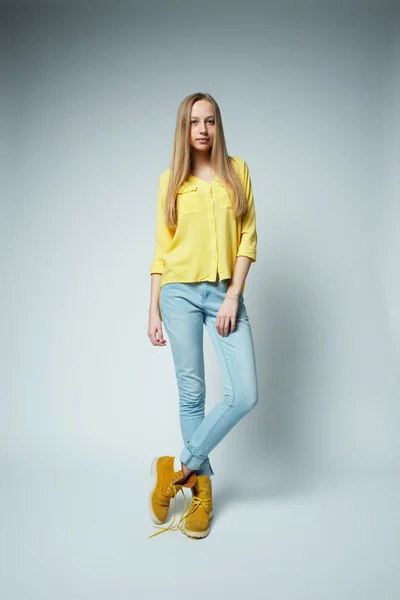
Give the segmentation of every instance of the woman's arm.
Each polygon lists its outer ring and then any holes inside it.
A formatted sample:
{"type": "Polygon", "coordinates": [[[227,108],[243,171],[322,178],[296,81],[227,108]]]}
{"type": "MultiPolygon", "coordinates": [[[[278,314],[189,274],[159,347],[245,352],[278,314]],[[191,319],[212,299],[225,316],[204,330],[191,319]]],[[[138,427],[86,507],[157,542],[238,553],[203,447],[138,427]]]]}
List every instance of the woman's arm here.
{"type": "Polygon", "coordinates": [[[251,179],[249,169],[247,163],[244,161],[244,169],[242,175],[242,183],[245,197],[247,204],[247,213],[242,217],[241,232],[241,238],[237,252],[237,256],[246,256],[250,258],[252,262],[255,262],[257,257],[257,239],[256,214],[254,198],[251,179]]]}
{"type": "Polygon", "coordinates": [[[256,216],[254,198],[250,174],[247,163],[244,161],[241,179],[247,204],[247,211],[242,220],[241,229],[241,236],[236,259],[234,271],[230,285],[227,291],[227,295],[231,297],[238,298],[247,276],[249,270],[252,263],[256,261],[257,255],[257,239],[256,216]]]}
{"type": "Polygon", "coordinates": [[[230,284],[227,290],[226,296],[233,298],[238,299],[242,288],[246,279],[251,263],[255,261],[246,256],[237,256],[234,270],[230,284]]]}
{"type": "Polygon", "coordinates": [[[165,171],[160,177],[158,187],[157,216],[156,214],[156,232],[153,256],[150,269],[151,282],[148,335],[153,345],[160,345],[164,346],[166,342],[163,338],[161,319],[159,311],[159,300],[161,285],[161,280],[165,265],[163,257],[169,246],[173,237],[173,232],[166,226],[164,215],[164,205],[166,184],[165,171]]]}
{"type": "Polygon", "coordinates": [[[158,190],[158,195],[156,217],[156,231],[153,257],[150,269],[150,274],[157,273],[162,274],[165,266],[164,255],[167,251],[172,241],[174,234],[174,232],[166,225],[164,211],[166,187],[167,184],[165,172],[159,177],[158,190]]]}
{"type": "Polygon", "coordinates": [[[159,299],[160,290],[161,284],[161,274],[156,273],[152,273],[151,276],[150,304],[149,309],[149,315],[158,315],[159,299]]]}

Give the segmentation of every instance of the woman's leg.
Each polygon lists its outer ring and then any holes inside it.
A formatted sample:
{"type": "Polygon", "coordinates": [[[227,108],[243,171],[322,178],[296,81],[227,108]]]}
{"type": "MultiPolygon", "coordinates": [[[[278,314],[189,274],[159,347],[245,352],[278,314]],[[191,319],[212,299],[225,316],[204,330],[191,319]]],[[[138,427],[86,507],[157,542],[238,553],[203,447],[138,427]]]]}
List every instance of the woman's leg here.
{"type": "MultiPolygon", "coordinates": [[[[203,337],[204,323],[204,313],[201,307],[201,283],[170,283],[163,286],[160,291],[160,308],[164,324],[171,346],[174,362],[179,398],[180,423],[183,442],[190,439],[205,417],[205,402],[206,390],[204,372],[203,337]]],[[[214,475],[209,459],[206,455],[201,462],[191,469],[198,475],[214,475]]]]}
{"type": "Polygon", "coordinates": [[[197,428],[190,437],[185,436],[185,447],[180,456],[180,460],[190,469],[196,471],[211,451],[244,416],[255,407],[258,401],[258,386],[255,355],[251,328],[242,294],[239,298],[239,306],[236,321],[236,329],[225,337],[220,335],[216,329],[216,315],[224,299],[229,284],[228,280],[214,282],[202,282],[202,299],[205,316],[205,323],[211,337],[222,367],[224,380],[224,398],[201,421],[197,428]]]}

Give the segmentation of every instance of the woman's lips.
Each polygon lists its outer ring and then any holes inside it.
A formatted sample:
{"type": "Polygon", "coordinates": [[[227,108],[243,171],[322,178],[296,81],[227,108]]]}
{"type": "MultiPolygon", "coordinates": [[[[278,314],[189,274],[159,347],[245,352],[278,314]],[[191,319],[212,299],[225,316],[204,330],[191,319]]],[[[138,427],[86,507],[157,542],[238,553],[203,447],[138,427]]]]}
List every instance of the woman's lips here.
{"type": "Polygon", "coordinates": [[[204,143],[209,141],[209,139],[199,139],[197,140],[204,143]]]}

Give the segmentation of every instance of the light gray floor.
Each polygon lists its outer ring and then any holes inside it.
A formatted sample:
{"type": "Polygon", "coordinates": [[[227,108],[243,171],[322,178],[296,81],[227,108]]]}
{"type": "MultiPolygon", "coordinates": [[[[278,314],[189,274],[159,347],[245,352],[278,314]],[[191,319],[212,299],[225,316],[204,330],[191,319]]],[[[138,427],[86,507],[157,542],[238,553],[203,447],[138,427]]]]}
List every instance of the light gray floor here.
{"type": "MultiPolygon", "coordinates": [[[[283,488],[264,481],[261,474],[258,482],[222,480],[221,476],[213,478],[215,514],[210,535],[205,540],[191,540],[178,531],[164,533],[148,540],[155,531],[147,511],[148,490],[152,482],[147,462],[139,473],[122,464],[43,466],[36,464],[3,463],[1,499],[1,580],[0,595],[3,600],[98,600],[175,599],[182,594],[193,600],[209,598],[237,598],[285,600],[396,600],[400,597],[399,554],[399,478],[389,474],[351,475],[311,486],[287,486],[283,488]]],[[[183,509],[183,498],[179,494],[178,509],[183,509]]]]}

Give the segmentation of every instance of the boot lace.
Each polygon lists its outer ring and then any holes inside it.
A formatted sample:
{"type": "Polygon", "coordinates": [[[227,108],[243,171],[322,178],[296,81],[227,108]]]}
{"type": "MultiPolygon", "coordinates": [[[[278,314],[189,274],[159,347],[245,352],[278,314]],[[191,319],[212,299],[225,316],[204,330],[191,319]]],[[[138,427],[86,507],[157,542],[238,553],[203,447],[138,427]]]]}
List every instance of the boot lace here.
{"type": "Polygon", "coordinates": [[[180,530],[184,533],[183,524],[184,520],[196,510],[201,504],[208,510],[210,503],[210,498],[205,499],[195,495],[193,495],[190,505],[186,514],[185,513],[187,502],[186,497],[181,485],[169,483],[167,487],[167,494],[174,498],[174,516],[172,522],[168,527],[164,527],[153,525],[156,529],[157,528],[162,530],[153,534],[149,538],[153,537],[167,531],[180,530]],[[176,493],[181,490],[184,498],[184,508],[178,523],[174,525],[176,514],[176,493]]]}
{"type": "Polygon", "coordinates": [[[170,482],[167,486],[166,493],[169,497],[174,498],[174,515],[173,520],[168,527],[163,527],[155,525],[152,526],[161,530],[151,535],[148,539],[149,539],[166,531],[171,530],[175,530],[179,527],[180,521],[177,525],[173,526],[175,521],[176,515],[176,496],[179,490],[182,492],[184,500],[184,508],[182,516],[183,516],[186,509],[187,503],[186,497],[181,485],[170,482]]]}
{"type": "Polygon", "coordinates": [[[199,506],[204,506],[207,512],[209,508],[210,504],[210,498],[202,498],[198,496],[193,495],[188,511],[185,515],[183,511],[180,521],[176,526],[184,533],[183,524],[184,520],[189,516],[195,512],[199,506]]]}

